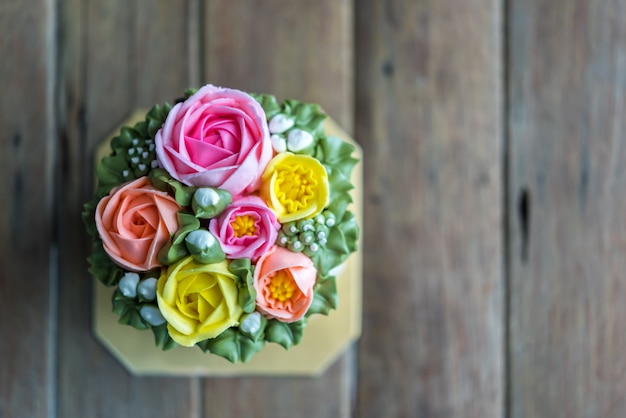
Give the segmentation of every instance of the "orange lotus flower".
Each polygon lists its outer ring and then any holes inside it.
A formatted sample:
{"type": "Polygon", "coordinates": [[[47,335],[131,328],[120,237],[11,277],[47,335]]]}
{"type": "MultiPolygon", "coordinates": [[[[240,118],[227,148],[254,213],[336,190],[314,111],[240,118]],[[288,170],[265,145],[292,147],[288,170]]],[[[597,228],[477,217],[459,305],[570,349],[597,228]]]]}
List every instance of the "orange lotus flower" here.
{"type": "Polygon", "coordinates": [[[315,285],[317,272],[311,259],[302,253],[293,252],[281,247],[275,247],[263,255],[258,261],[254,273],[254,286],[257,292],[256,301],[257,309],[266,316],[284,322],[293,322],[302,318],[310,307],[313,300],[313,286],[315,285]]]}

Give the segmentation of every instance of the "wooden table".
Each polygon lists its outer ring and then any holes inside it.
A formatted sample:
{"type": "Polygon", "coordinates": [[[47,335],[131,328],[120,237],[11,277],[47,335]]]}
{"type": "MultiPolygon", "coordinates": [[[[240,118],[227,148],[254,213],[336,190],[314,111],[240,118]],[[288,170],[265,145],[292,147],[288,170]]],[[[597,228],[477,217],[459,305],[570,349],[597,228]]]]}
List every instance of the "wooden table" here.
{"type": "Polygon", "coordinates": [[[626,4],[625,0],[249,0],[180,0],[2,0],[0,7],[0,196],[0,417],[479,417],[626,417],[626,4]],[[90,245],[80,219],[81,206],[91,195],[93,176],[92,154],[97,143],[134,109],[179,96],[182,89],[209,83],[320,103],[362,146],[365,153],[364,297],[363,334],[360,340],[320,378],[134,378],[95,340],[91,332],[91,283],[85,260],[90,245]]]}

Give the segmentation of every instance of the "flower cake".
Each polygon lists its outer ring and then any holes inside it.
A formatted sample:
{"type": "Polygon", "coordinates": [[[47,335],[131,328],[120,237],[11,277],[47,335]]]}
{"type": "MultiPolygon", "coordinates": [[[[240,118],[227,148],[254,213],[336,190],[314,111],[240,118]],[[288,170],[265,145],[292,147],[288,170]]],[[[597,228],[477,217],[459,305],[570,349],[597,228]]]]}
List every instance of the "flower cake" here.
{"type": "Polygon", "coordinates": [[[207,85],[197,90],[189,90],[173,106],[167,103],[154,106],[139,123],[124,127],[111,141],[111,153],[100,160],[96,168],[97,188],[93,199],[85,205],[83,217],[94,244],[89,259],[90,273],[111,289],[113,311],[119,315],[119,322],[141,330],[152,329],[156,345],[165,351],[177,346],[196,347],[235,362],[247,362],[268,343],[277,343],[288,349],[301,341],[311,314],[327,314],[338,305],[335,272],[357,248],[358,226],[350,209],[351,173],[358,159],[353,156],[354,146],[335,136],[325,134],[322,125],[326,117],[318,106],[288,99],[280,103],[272,96],[207,85]]]}

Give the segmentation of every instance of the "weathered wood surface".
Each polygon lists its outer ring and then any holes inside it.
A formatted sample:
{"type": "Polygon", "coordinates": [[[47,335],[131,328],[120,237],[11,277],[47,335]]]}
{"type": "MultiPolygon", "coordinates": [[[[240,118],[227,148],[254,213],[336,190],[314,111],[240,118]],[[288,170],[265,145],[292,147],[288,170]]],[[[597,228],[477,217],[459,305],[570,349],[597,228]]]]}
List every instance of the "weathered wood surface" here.
{"type": "Polygon", "coordinates": [[[2,174],[0,218],[0,417],[314,416],[319,417],[626,417],[626,337],[625,220],[624,115],[626,96],[626,3],[622,0],[516,0],[262,1],[186,0],[181,2],[66,0],[6,0],[0,3],[0,169],[2,174]],[[85,260],[89,243],[80,219],[81,205],[92,194],[94,146],[135,108],[176,97],[184,88],[208,82],[319,103],[363,145],[365,156],[364,294],[363,337],[320,378],[134,378],[91,336],[90,281],[85,260]]]}
{"type": "Polygon", "coordinates": [[[199,417],[198,403],[200,387],[198,379],[133,378],[95,338],[91,330],[91,282],[85,261],[90,245],[88,237],[82,232],[81,205],[94,193],[93,157],[96,146],[136,108],[177,97],[190,83],[187,62],[193,62],[188,55],[188,21],[195,18],[188,15],[188,2],[166,2],[154,8],[152,2],[65,0],[60,3],[60,68],[58,76],[60,127],[59,138],[52,138],[64,155],[59,157],[59,185],[57,189],[59,257],[58,310],[58,348],[56,417],[199,417]]]}
{"type": "Polygon", "coordinates": [[[509,371],[511,417],[626,417],[626,226],[625,222],[626,154],[626,2],[585,0],[555,2],[548,0],[515,0],[509,9],[509,63],[510,183],[508,199],[511,243],[510,329],[511,367],[509,371]]]}
{"type": "Polygon", "coordinates": [[[381,2],[373,0],[357,2],[356,97],[356,137],[365,149],[365,196],[364,327],[359,346],[358,417],[503,417],[503,334],[502,193],[502,109],[500,3],[488,0],[420,2],[410,1],[381,2]]]}
{"type": "Polygon", "coordinates": [[[54,230],[53,187],[53,158],[56,154],[52,144],[55,126],[52,89],[50,79],[54,73],[52,30],[54,11],[48,1],[41,0],[3,2],[0,6],[0,108],[0,194],[2,197],[0,212],[0,417],[10,418],[21,416],[44,417],[54,404],[54,308],[51,271],[55,268],[48,262],[52,246],[54,230]]]}

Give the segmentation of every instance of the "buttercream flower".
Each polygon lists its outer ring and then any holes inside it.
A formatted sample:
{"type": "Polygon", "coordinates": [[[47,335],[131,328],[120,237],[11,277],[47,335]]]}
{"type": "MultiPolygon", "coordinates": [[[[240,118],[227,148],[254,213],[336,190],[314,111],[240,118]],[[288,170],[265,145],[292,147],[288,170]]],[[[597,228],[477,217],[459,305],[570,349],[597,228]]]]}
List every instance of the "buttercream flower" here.
{"type": "Polygon", "coordinates": [[[313,299],[313,286],[315,285],[317,272],[311,259],[301,253],[296,253],[280,247],[273,247],[270,251],[266,252],[257,262],[254,273],[254,284],[257,294],[256,299],[257,309],[266,316],[284,322],[293,322],[302,318],[310,307],[313,299]]]}
{"type": "Polygon", "coordinates": [[[162,265],[157,258],[158,252],[178,228],[177,213],[181,208],[175,200],[165,192],[160,191],[152,186],[147,177],[142,177],[125,184],[114,190],[107,196],[103,197],[97,205],[95,216],[96,226],[106,252],[113,261],[125,269],[133,271],[146,271],[162,265]]]}
{"type": "Polygon", "coordinates": [[[232,259],[243,258],[251,258],[254,262],[264,253],[274,245],[280,226],[274,213],[270,210],[262,199],[253,195],[236,198],[217,218],[210,219],[209,230],[219,241],[224,252],[232,259]]]}
{"type": "Polygon", "coordinates": [[[323,165],[316,159],[309,156],[285,152],[278,155],[271,160],[262,176],[261,195],[277,215],[279,222],[284,223],[300,219],[309,219],[320,213],[329,202],[329,186],[327,173],[323,165]]]}
{"type": "Polygon", "coordinates": [[[227,261],[211,264],[202,264],[195,261],[193,257],[189,256],[163,270],[157,285],[157,302],[160,310],[168,325],[168,331],[172,339],[180,345],[190,347],[199,342],[207,339],[216,337],[230,327],[237,325],[243,313],[242,309],[238,304],[238,295],[239,291],[236,282],[236,276],[228,270],[228,265],[227,261]]]}
{"type": "Polygon", "coordinates": [[[206,85],[183,102],[174,106],[169,113],[162,127],[155,136],[155,144],[158,163],[173,177],[186,184],[199,187],[208,186],[224,189],[235,195],[256,190],[260,177],[271,158],[273,153],[266,117],[263,109],[250,95],[237,90],[206,85]]]}

